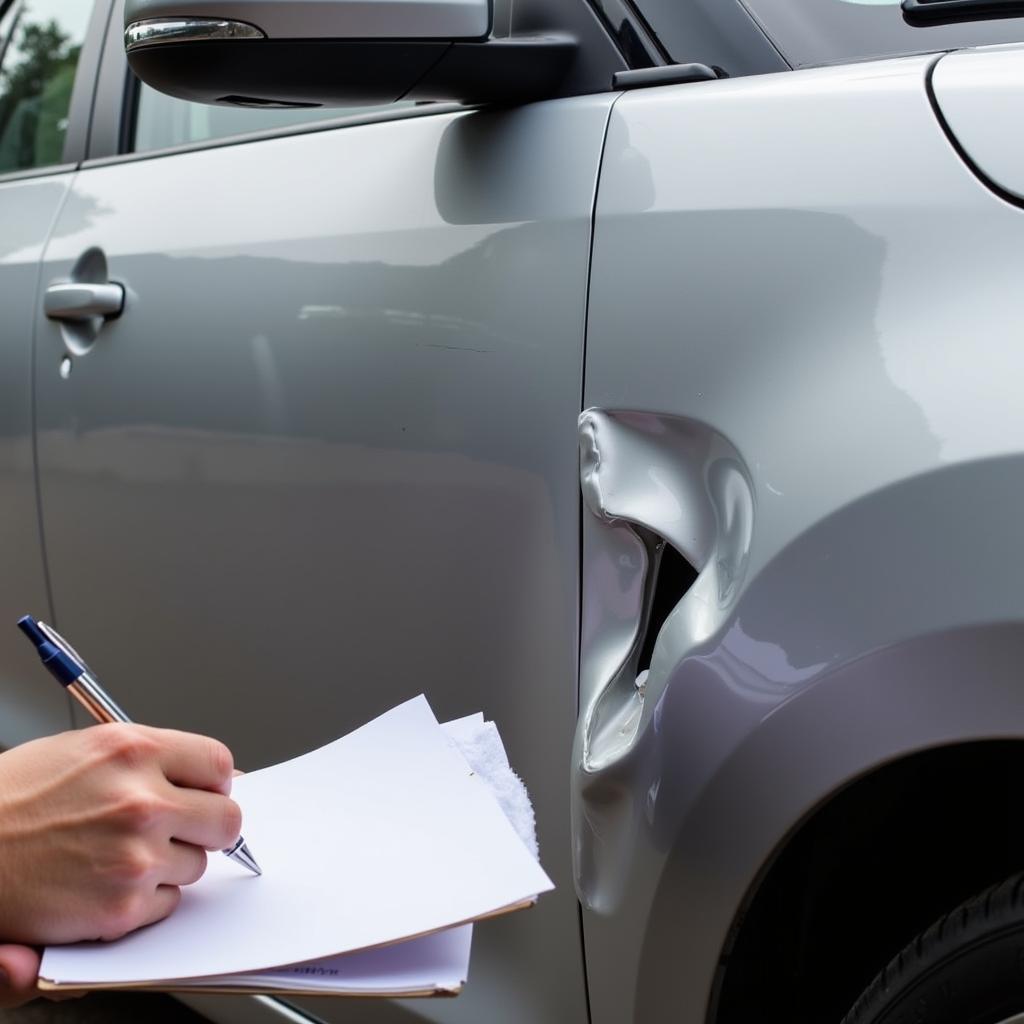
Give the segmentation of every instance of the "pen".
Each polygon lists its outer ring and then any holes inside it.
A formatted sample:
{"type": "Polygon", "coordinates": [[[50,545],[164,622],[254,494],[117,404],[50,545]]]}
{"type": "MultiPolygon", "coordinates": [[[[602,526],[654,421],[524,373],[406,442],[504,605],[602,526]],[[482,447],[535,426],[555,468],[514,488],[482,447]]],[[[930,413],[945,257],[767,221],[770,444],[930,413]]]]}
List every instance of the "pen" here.
{"type": "MultiPolygon", "coordinates": [[[[85,708],[98,722],[130,722],[129,718],[107,694],[77,652],[50,626],[27,615],[19,619],[17,625],[34,644],[44,666],[85,708]]],[[[247,846],[243,836],[239,836],[235,843],[221,852],[257,875],[263,873],[247,846]]]]}

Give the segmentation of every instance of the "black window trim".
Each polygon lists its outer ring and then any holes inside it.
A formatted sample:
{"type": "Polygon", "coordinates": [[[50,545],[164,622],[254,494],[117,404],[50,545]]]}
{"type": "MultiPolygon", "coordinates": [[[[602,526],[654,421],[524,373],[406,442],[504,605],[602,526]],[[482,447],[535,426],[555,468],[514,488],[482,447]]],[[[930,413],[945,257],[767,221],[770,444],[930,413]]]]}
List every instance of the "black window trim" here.
{"type": "Polygon", "coordinates": [[[738,62],[735,53],[721,63],[715,53],[715,33],[704,26],[704,19],[697,5],[688,0],[678,0],[672,16],[664,15],[656,26],[648,0],[591,0],[596,6],[631,10],[634,23],[639,24],[663,56],[662,64],[701,63],[710,65],[726,77],[738,77],[791,70],[792,66],[771,36],[742,0],[714,0],[715,4],[729,9],[737,26],[743,25],[743,36],[729,37],[742,53],[738,62]],[[680,46],[680,37],[686,42],[680,46]]]}
{"type": "Polygon", "coordinates": [[[619,49],[632,71],[646,67],[659,66],[672,63],[671,57],[632,0],[588,0],[590,5],[617,44],[619,49]],[[632,40],[643,49],[645,59],[638,60],[630,53],[630,49],[623,37],[623,32],[628,32],[632,40]]]}

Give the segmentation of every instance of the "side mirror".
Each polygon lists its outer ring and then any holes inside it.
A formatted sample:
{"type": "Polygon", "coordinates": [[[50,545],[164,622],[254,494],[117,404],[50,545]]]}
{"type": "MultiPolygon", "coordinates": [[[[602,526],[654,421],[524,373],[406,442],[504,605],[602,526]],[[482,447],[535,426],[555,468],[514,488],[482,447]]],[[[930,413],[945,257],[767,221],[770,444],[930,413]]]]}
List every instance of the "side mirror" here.
{"type": "Polygon", "coordinates": [[[315,107],[389,103],[402,99],[516,103],[553,95],[576,54],[575,39],[564,34],[498,35],[493,30],[491,0],[127,0],[125,7],[125,43],[129,63],[139,78],[158,90],[183,99],[207,103],[260,107],[315,107]]]}

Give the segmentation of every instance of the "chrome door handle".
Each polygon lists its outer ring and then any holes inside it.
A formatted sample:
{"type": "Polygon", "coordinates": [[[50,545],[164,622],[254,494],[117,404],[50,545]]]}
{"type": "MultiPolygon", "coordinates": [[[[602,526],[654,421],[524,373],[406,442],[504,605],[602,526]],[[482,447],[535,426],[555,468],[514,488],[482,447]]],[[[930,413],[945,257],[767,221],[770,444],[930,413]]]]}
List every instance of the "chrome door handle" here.
{"type": "Polygon", "coordinates": [[[110,319],[120,315],[124,306],[124,287],[116,283],[96,283],[75,282],[51,285],[47,288],[44,299],[44,312],[48,318],[67,321],[82,321],[100,317],[110,319]]]}

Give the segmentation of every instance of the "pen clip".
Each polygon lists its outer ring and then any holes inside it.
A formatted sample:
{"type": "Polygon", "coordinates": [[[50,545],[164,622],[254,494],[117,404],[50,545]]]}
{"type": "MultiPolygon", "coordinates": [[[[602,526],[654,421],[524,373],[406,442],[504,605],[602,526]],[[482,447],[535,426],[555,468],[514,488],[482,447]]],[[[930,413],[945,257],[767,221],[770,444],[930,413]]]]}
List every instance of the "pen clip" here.
{"type": "Polygon", "coordinates": [[[36,620],[37,625],[46,638],[79,665],[86,672],[91,672],[86,662],[78,653],[69,642],[64,639],[56,630],[41,620],[36,620]]]}

